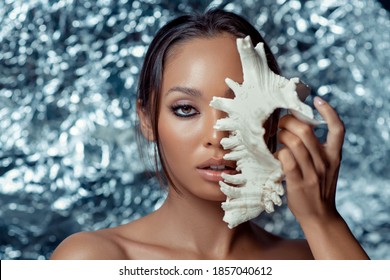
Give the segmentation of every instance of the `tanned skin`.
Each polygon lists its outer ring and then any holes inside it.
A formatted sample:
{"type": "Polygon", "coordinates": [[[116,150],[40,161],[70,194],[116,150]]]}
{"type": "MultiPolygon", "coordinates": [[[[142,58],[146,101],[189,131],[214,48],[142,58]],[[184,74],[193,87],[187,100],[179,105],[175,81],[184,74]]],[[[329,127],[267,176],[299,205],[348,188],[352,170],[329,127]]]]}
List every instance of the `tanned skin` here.
{"type": "MultiPolygon", "coordinates": [[[[162,207],[150,214],[133,222],[113,228],[74,234],[63,241],[53,253],[51,259],[314,259],[368,259],[367,255],[356,240],[335,207],[335,194],[344,136],[344,127],[338,115],[329,104],[318,98],[314,102],[316,108],[327,123],[329,131],[326,142],[321,144],[314,134],[313,128],[290,115],[283,117],[279,122],[278,138],[283,147],[274,154],[281,161],[286,178],[288,206],[300,224],[307,240],[289,240],[276,236],[249,222],[244,223],[231,230],[222,219],[224,214],[220,204],[227,199],[220,190],[217,181],[203,179],[197,170],[200,164],[212,158],[219,160],[227,153],[220,145],[220,140],[227,135],[212,128],[215,123],[224,113],[213,109],[209,104],[213,96],[234,97],[223,80],[227,77],[241,83],[243,79],[241,64],[234,37],[228,34],[220,34],[216,37],[191,39],[174,47],[168,58],[164,69],[162,91],[158,94],[161,102],[159,120],[159,136],[169,174],[180,194],[169,185],[167,198],[162,207]]],[[[151,141],[156,141],[147,115],[139,106],[138,111],[144,136],[151,141]]]]}

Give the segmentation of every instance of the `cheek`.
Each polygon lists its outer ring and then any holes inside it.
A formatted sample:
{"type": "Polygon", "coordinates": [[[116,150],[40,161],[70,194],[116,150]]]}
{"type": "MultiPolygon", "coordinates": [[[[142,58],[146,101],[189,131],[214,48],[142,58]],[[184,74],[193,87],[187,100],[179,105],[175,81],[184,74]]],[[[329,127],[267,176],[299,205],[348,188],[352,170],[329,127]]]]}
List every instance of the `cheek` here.
{"type": "Polygon", "coordinates": [[[169,121],[159,124],[159,131],[160,141],[167,161],[175,160],[176,161],[182,157],[184,157],[190,153],[195,148],[197,141],[197,135],[196,130],[191,128],[191,126],[184,121],[174,122],[169,121]]]}

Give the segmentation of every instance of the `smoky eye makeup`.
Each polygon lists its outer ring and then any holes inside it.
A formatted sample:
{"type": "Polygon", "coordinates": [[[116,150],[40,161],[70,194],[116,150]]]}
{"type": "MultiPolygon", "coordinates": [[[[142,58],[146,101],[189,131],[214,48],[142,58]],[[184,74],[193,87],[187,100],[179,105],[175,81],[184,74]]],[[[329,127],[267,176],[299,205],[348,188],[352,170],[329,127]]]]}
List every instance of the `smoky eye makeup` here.
{"type": "Polygon", "coordinates": [[[175,103],[170,106],[172,113],[178,117],[183,118],[189,118],[194,117],[199,114],[199,112],[196,108],[191,105],[187,104],[183,104],[175,103]]]}

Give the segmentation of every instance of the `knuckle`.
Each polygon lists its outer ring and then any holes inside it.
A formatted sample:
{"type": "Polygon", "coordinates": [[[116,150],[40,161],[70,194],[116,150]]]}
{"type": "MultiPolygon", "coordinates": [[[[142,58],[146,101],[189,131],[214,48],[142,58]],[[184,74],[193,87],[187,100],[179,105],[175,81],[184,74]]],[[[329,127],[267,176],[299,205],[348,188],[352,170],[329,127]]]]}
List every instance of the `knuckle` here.
{"type": "Polygon", "coordinates": [[[326,177],[325,176],[326,174],[328,169],[328,165],[327,162],[320,162],[322,163],[318,164],[317,169],[317,173],[320,178],[326,177]]]}
{"type": "Polygon", "coordinates": [[[343,136],[345,135],[346,129],[344,124],[341,120],[340,123],[340,124],[336,126],[335,125],[334,132],[334,133],[338,135],[343,136]]]}
{"type": "Polygon", "coordinates": [[[302,147],[304,145],[301,139],[297,137],[294,138],[289,140],[289,145],[291,148],[298,149],[302,147]]]}
{"type": "Polygon", "coordinates": [[[290,165],[285,165],[283,169],[284,169],[284,174],[285,172],[286,176],[293,176],[290,174],[296,174],[294,173],[296,170],[296,165],[294,164],[288,164],[290,165]]]}
{"type": "Polygon", "coordinates": [[[288,114],[283,116],[279,119],[278,126],[279,128],[283,128],[287,126],[287,125],[291,120],[292,118],[293,120],[293,116],[288,114]]]}
{"type": "Polygon", "coordinates": [[[312,188],[316,187],[320,185],[320,180],[318,176],[312,176],[306,180],[307,184],[308,187],[312,188]]]}
{"type": "Polygon", "coordinates": [[[302,125],[299,129],[299,134],[304,137],[308,137],[308,136],[312,135],[312,128],[310,126],[306,125],[302,125]]]}
{"type": "Polygon", "coordinates": [[[297,168],[297,163],[293,161],[291,161],[289,162],[284,165],[284,169],[286,173],[289,173],[295,171],[297,168]]]}
{"type": "Polygon", "coordinates": [[[286,162],[285,161],[284,168],[284,169],[286,173],[290,173],[296,170],[297,170],[298,166],[297,162],[295,160],[291,159],[286,162]]]}
{"type": "Polygon", "coordinates": [[[286,161],[286,158],[289,157],[289,151],[285,150],[287,149],[283,149],[279,151],[278,154],[278,159],[283,162],[286,161]]]}
{"type": "Polygon", "coordinates": [[[289,172],[296,170],[297,166],[297,164],[295,160],[291,154],[288,150],[281,150],[279,153],[279,158],[282,164],[284,172],[288,173],[289,172]]]}

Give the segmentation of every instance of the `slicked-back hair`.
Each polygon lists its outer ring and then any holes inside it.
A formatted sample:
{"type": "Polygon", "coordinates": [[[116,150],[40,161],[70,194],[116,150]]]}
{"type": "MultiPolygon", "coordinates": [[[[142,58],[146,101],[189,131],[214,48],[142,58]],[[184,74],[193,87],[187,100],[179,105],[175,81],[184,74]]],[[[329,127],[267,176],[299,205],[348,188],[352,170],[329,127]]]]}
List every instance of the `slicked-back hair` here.
{"type": "MultiPolygon", "coordinates": [[[[158,120],[160,109],[160,96],[162,85],[163,73],[166,60],[173,47],[179,44],[198,38],[212,38],[225,33],[229,34],[237,38],[243,38],[249,35],[254,46],[261,42],[264,43],[264,48],[270,69],[277,74],[280,74],[279,67],[273,54],[261,35],[249,22],[239,15],[219,9],[213,9],[202,13],[191,14],[181,16],[169,22],[158,31],[151,43],[145,56],[144,63],[140,73],[137,91],[137,98],[145,115],[149,117],[150,123],[153,133],[155,146],[154,147],[155,154],[154,161],[157,176],[162,184],[170,183],[173,188],[180,193],[173,183],[169,175],[162,148],[160,144],[158,130],[158,120]],[[158,170],[161,164],[162,171],[158,170]]],[[[272,135],[267,144],[272,153],[276,148],[276,135],[272,135]]],[[[279,111],[275,111],[271,117],[273,123],[277,123],[279,116],[279,111]]],[[[138,130],[138,140],[141,134],[138,130]]],[[[141,152],[142,156],[142,147],[139,147],[141,152]]]]}

